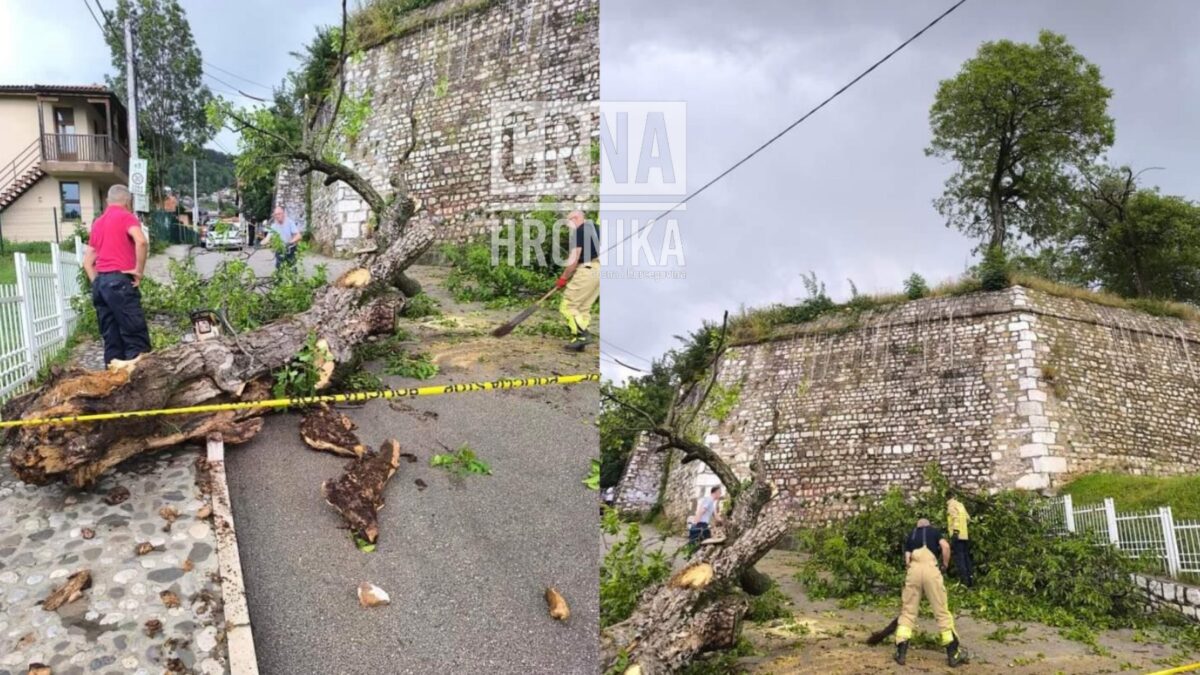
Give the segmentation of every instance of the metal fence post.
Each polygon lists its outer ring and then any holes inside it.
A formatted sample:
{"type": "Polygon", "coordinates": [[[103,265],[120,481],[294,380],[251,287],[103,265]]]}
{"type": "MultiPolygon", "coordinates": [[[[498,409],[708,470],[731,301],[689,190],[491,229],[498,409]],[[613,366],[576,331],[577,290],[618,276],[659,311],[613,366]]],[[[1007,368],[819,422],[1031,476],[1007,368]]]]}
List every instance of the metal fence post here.
{"type": "Polygon", "coordinates": [[[1180,553],[1177,541],[1171,506],[1164,506],[1159,509],[1163,531],[1168,572],[1171,577],[1177,577],[1180,571],[1180,553]]]}
{"type": "Polygon", "coordinates": [[[1063,498],[1064,519],[1066,528],[1068,532],[1073,534],[1076,530],[1073,505],[1073,500],[1071,494],[1065,494],[1063,498]]]}
{"type": "Polygon", "coordinates": [[[62,266],[62,255],[58,243],[51,243],[51,266],[53,275],[53,291],[55,306],[56,318],[58,325],[59,333],[64,345],[68,336],[67,331],[65,302],[65,291],[64,274],[62,266]]]}
{"type": "Polygon", "coordinates": [[[34,341],[33,316],[31,286],[27,260],[24,253],[16,252],[14,256],[14,263],[16,274],[17,291],[20,299],[17,304],[19,309],[22,341],[26,352],[26,379],[31,379],[35,377],[37,372],[37,351],[34,341]]]}
{"type": "Polygon", "coordinates": [[[1119,548],[1120,546],[1117,522],[1114,500],[1111,498],[1105,498],[1104,503],[1104,507],[1108,532],[1108,536],[1110,543],[1119,548]]]}

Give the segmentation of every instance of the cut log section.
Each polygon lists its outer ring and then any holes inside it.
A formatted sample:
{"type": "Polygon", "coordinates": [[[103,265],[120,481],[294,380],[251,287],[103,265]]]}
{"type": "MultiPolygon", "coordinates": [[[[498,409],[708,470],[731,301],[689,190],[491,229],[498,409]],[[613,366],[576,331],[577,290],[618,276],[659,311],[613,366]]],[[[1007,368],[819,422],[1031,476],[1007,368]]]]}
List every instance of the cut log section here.
{"type": "Polygon", "coordinates": [[[371,279],[370,271],[364,268],[355,268],[345,272],[335,281],[335,285],[341,287],[355,288],[367,286],[371,279]]]}
{"type": "Polygon", "coordinates": [[[313,449],[322,450],[349,457],[362,457],[366,450],[365,447],[353,432],[355,425],[347,416],[334,410],[327,405],[321,405],[307,413],[301,422],[300,431],[303,441],[313,449]]]}
{"type": "Polygon", "coordinates": [[[63,585],[53,590],[43,602],[42,606],[45,611],[55,611],[61,606],[79,599],[82,595],[83,591],[91,587],[91,579],[90,570],[85,569],[72,574],[63,585]]]}
{"type": "Polygon", "coordinates": [[[400,462],[400,446],[396,440],[387,440],[377,452],[369,452],[349,463],[341,477],[325,481],[321,488],[326,501],[340,513],[355,536],[371,544],[376,542],[378,535],[377,514],[384,504],[383,492],[388,482],[398,469],[400,462]]]}

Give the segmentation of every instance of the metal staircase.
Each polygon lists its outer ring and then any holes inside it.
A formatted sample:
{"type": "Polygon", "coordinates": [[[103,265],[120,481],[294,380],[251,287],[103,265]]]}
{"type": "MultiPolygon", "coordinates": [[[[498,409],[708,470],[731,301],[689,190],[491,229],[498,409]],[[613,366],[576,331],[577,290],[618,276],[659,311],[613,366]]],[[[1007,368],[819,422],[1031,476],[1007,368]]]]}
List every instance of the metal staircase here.
{"type": "Polygon", "coordinates": [[[27,190],[39,181],[45,174],[40,167],[41,159],[40,139],[35,139],[32,143],[19,153],[13,160],[0,166],[0,212],[14,202],[27,190]]]}

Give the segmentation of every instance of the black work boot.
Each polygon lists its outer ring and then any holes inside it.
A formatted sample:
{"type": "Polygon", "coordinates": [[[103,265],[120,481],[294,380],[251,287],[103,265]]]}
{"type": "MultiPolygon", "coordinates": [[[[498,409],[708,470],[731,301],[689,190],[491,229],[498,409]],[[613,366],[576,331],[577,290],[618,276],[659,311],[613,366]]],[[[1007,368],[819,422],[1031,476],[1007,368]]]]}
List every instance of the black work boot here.
{"type": "Polygon", "coordinates": [[[564,345],[564,349],[575,352],[583,352],[589,341],[581,335],[575,337],[568,343],[564,345]]]}
{"type": "Polygon", "coordinates": [[[905,665],[907,652],[909,646],[907,641],[896,643],[896,650],[894,656],[895,662],[900,665],[905,665]]]}
{"type": "Polygon", "coordinates": [[[946,649],[948,666],[955,667],[965,664],[969,662],[969,656],[967,650],[960,645],[956,634],[951,643],[947,645],[946,649]]]}

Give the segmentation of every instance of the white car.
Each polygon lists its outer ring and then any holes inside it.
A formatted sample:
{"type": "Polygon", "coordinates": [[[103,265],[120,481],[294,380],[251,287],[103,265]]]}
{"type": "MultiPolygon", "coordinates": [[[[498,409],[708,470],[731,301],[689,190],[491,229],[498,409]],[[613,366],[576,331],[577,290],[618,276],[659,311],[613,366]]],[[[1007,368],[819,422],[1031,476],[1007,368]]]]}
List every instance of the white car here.
{"type": "Polygon", "coordinates": [[[243,248],[245,245],[243,229],[238,223],[231,223],[215,222],[208,226],[205,238],[205,248],[211,250],[226,248],[243,248]]]}

